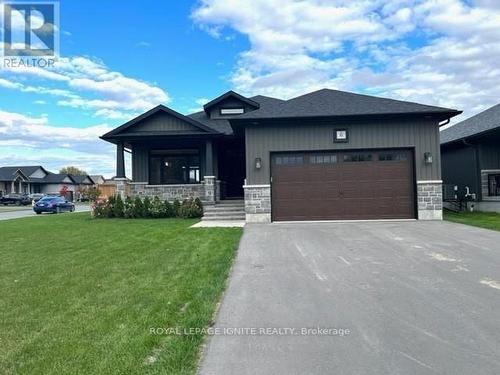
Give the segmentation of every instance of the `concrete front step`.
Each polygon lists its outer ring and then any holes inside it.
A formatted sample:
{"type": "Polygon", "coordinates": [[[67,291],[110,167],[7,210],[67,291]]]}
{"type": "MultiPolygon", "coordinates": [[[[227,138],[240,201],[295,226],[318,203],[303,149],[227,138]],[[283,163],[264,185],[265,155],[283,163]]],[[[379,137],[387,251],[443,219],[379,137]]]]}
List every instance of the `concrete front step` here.
{"type": "Polygon", "coordinates": [[[245,220],[245,208],[243,200],[228,200],[224,201],[220,201],[212,205],[204,205],[204,216],[202,217],[202,221],[212,221],[223,220],[221,221],[237,220],[235,221],[245,220]]]}
{"type": "Polygon", "coordinates": [[[245,215],[241,216],[232,216],[214,217],[202,217],[202,221],[244,221],[245,219],[245,215]]]}
{"type": "Polygon", "coordinates": [[[221,206],[215,205],[213,206],[205,206],[204,208],[204,212],[213,212],[240,211],[244,211],[244,206],[221,206]]]}
{"type": "Polygon", "coordinates": [[[245,216],[245,212],[243,211],[231,211],[227,212],[207,212],[202,216],[205,217],[210,218],[215,217],[219,217],[232,216],[230,217],[239,216],[243,217],[245,216]]]}

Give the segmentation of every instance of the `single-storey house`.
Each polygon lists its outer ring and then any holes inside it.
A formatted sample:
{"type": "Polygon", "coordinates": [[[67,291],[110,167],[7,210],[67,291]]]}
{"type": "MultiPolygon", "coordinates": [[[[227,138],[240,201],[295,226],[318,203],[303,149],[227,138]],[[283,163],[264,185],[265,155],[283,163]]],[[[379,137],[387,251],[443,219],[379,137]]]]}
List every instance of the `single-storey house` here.
{"type": "Polygon", "coordinates": [[[30,194],[34,193],[53,194],[57,194],[63,189],[67,190],[67,195],[72,199],[76,191],[95,185],[90,176],[75,176],[67,174],[61,174],[49,172],[43,166],[37,166],[10,166],[0,167],[0,194],[4,195],[12,193],[23,193],[30,194]]]}
{"type": "Polygon", "coordinates": [[[458,199],[464,198],[468,194],[476,210],[500,212],[500,103],[486,110],[446,129],[441,132],[441,144],[443,179],[445,185],[451,187],[451,192],[456,185],[456,194],[458,199]]]}
{"type": "Polygon", "coordinates": [[[457,110],[328,89],[323,89],[287,100],[282,100],[265,96],[246,97],[230,91],[205,104],[202,111],[186,115],[160,105],[100,137],[117,145],[117,180],[125,178],[124,150],[132,153],[132,182],[117,185],[118,192],[124,193],[126,184],[132,195],[156,195],[166,199],[200,197],[207,206],[231,199],[243,199],[247,222],[350,219],[442,219],[442,188],[439,137],[439,124],[462,112],[457,110]]]}

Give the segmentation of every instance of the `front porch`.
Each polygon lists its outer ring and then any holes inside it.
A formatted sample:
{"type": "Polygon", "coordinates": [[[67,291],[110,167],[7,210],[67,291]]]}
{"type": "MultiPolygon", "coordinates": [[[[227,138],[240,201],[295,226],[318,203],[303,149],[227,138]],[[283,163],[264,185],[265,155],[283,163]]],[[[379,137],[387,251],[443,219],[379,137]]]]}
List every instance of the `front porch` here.
{"type": "Polygon", "coordinates": [[[243,199],[243,189],[245,174],[245,154],[243,138],[227,137],[181,137],[162,137],[151,140],[130,140],[117,142],[117,167],[116,172],[117,192],[123,196],[157,196],[162,199],[172,201],[176,199],[181,200],[191,198],[199,198],[206,204],[212,204],[221,200],[230,200],[243,199]],[[132,182],[125,178],[125,152],[130,152],[132,159],[132,182]]]}

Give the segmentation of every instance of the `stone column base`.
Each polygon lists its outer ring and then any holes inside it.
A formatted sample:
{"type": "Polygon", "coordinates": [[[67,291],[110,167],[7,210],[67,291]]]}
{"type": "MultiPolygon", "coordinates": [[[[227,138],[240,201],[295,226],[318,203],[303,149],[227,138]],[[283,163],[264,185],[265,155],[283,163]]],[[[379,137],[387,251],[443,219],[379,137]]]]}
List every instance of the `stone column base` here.
{"type": "Polygon", "coordinates": [[[267,223],[271,222],[271,189],[270,185],[244,185],[245,197],[245,204],[246,222],[251,223],[267,223]]]}
{"type": "Polygon", "coordinates": [[[442,194],[442,181],[438,180],[431,180],[427,181],[417,181],[418,220],[442,220],[443,216],[442,211],[443,207],[442,194]]]}

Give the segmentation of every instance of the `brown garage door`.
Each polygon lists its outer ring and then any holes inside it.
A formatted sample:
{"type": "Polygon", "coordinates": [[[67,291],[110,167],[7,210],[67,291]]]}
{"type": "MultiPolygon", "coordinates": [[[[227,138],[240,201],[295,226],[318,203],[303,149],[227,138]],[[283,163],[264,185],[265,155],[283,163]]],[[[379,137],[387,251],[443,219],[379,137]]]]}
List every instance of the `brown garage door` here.
{"type": "Polygon", "coordinates": [[[272,205],[273,221],[291,220],[379,219],[415,218],[413,158],[412,150],[378,150],[359,152],[355,151],[300,153],[277,153],[272,155],[272,205]]]}

